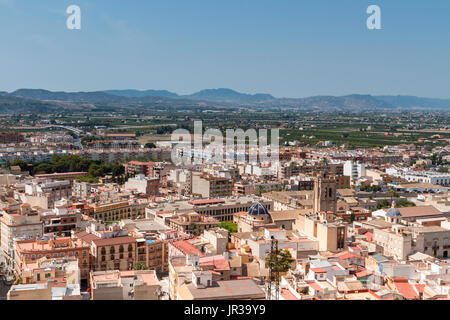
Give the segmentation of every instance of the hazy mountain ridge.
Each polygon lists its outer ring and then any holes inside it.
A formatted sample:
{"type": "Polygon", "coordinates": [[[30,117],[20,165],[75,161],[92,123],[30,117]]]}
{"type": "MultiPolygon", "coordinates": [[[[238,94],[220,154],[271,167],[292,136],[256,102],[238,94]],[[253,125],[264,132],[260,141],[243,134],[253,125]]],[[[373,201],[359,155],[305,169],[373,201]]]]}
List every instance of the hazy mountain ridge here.
{"type": "Polygon", "coordinates": [[[401,107],[421,107],[426,105],[438,108],[450,108],[450,99],[426,98],[414,96],[409,96],[400,95],[396,96],[375,96],[376,99],[381,100],[393,105],[401,107]]]}
{"type": "Polygon", "coordinates": [[[140,98],[149,96],[153,96],[171,98],[177,98],[181,97],[177,94],[166,90],[139,90],[130,89],[126,90],[111,90],[103,91],[108,94],[126,97],[131,98],[140,98]]]}
{"type": "Polygon", "coordinates": [[[49,103],[42,102],[38,100],[26,99],[17,97],[13,97],[3,94],[5,93],[0,93],[0,113],[21,112],[29,112],[31,111],[41,113],[51,112],[60,109],[57,105],[49,103]]]}
{"type": "Polygon", "coordinates": [[[317,96],[302,98],[277,98],[269,94],[246,94],[229,89],[221,88],[219,89],[207,89],[188,95],[181,95],[165,90],[112,90],[89,92],[55,92],[39,89],[20,89],[10,93],[0,91],[0,112],[30,111],[43,112],[50,111],[59,105],[65,108],[79,108],[80,104],[107,105],[115,107],[142,108],[160,106],[224,106],[259,107],[257,108],[276,107],[296,108],[308,110],[339,111],[359,111],[388,110],[397,108],[430,110],[435,109],[450,110],[450,99],[439,99],[410,96],[377,96],[357,94],[342,96],[317,96]]]}
{"type": "Polygon", "coordinates": [[[205,89],[198,92],[190,95],[184,96],[186,98],[197,100],[202,100],[218,102],[235,103],[251,103],[256,104],[261,103],[263,104],[277,99],[272,96],[273,95],[260,93],[256,94],[247,94],[238,92],[230,89],[224,88],[220,88],[218,89],[205,89]]]}
{"type": "Polygon", "coordinates": [[[192,101],[180,98],[174,99],[165,97],[155,96],[131,97],[122,96],[108,93],[104,91],[88,92],[55,92],[39,89],[20,89],[6,95],[8,96],[43,101],[86,103],[96,104],[125,105],[131,105],[133,106],[150,104],[168,104],[172,103],[178,105],[185,105],[194,104],[192,101]]]}

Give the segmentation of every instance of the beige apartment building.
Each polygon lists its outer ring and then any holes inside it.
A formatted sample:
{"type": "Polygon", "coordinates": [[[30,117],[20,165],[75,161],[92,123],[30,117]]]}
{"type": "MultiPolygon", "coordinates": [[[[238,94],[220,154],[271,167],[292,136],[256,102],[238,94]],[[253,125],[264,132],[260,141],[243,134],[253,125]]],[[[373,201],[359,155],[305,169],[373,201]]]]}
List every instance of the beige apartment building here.
{"type": "Polygon", "coordinates": [[[22,204],[19,210],[4,210],[3,215],[0,219],[1,227],[1,247],[5,256],[13,268],[14,260],[14,239],[19,238],[23,240],[28,240],[40,238],[43,234],[43,224],[38,213],[31,210],[31,206],[28,204],[22,204]]]}
{"type": "Polygon", "coordinates": [[[102,271],[92,272],[90,278],[91,296],[91,300],[159,300],[160,285],[155,270],[135,271],[123,271],[113,270],[111,271],[102,271]]]}
{"type": "Polygon", "coordinates": [[[80,285],[80,273],[78,259],[74,257],[56,258],[47,259],[45,257],[25,265],[24,269],[20,275],[22,280],[21,284],[17,284],[11,287],[7,295],[7,300],[81,300],[80,285]]]}
{"type": "Polygon", "coordinates": [[[257,202],[259,202],[265,206],[269,211],[273,209],[273,201],[269,200],[262,200],[261,198],[253,197],[236,197],[232,198],[200,200],[180,201],[173,203],[165,203],[155,208],[146,208],[146,217],[148,218],[152,217],[157,221],[163,224],[169,224],[168,220],[172,217],[174,213],[195,212],[207,216],[212,217],[220,221],[233,221],[234,214],[240,212],[246,212],[257,202]]]}
{"type": "Polygon", "coordinates": [[[128,179],[124,186],[125,190],[132,191],[150,196],[151,195],[157,195],[158,193],[159,186],[160,182],[160,178],[149,178],[142,174],[138,175],[133,178],[128,179]]]}
{"type": "Polygon", "coordinates": [[[104,225],[98,224],[91,224],[86,230],[78,233],[73,233],[73,237],[79,239],[88,246],[90,247],[90,261],[91,269],[95,271],[118,270],[131,270],[135,266],[137,257],[136,250],[137,247],[135,238],[128,235],[128,231],[121,229],[116,225],[110,226],[107,230],[104,225]]]}
{"type": "Polygon", "coordinates": [[[332,214],[326,214],[322,212],[318,214],[300,215],[294,227],[296,229],[307,236],[316,240],[319,242],[319,251],[329,251],[334,252],[341,251],[346,249],[347,223],[341,219],[332,214]]]}
{"type": "Polygon", "coordinates": [[[194,228],[197,228],[199,230],[207,230],[219,226],[220,222],[216,219],[212,217],[199,214],[195,212],[188,212],[186,213],[178,214],[169,220],[169,225],[171,229],[177,230],[184,233],[191,233],[195,232],[194,228]]]}
{"type": "Polygon", "coordinates": [[[176,256],[169,259],[169,296],[170,300],[178,300],[178,291],[181,286],[186,282],[191,282],[191,276],[194,266],[192,265],[199,265],[199,256],[188,256],[176,256]]]}
{"type": "Polygon", "coordinates": [[[193,173],[192,178],[191,191],[193,195],[199,195],[204,198],[225,197],[232,195],[233,187],[233,180],[228,178],[221,177],[217,177],[207,174],[197,173],[193,173]]]}
{"type": "Polygon", "coordinates": [[[111,203],[93,204],[93,218],[99,221],[118,221],[124,219],[136,219],[145,217],[145,210],[146,204],[141,204],[130,201],[123,201],[119,202],[111,203]]]}
{"type": "Polygon", "coordinates": [[[383,248],[383,254],[387,256],[391,256],[401,260],[406,260],[408,256],[417,252],[421,252],[434,257],[443,258],[448,258],[450,249],[450,230],[437,226],[414,227],[410,227],[399,225],[394,225],[390,228],[382,229],[374,229],[373,235],[374,233],[373,239],[375,243],[383,248]]]}
{"type": "Polygon", "coordinates": [[[77,283],[77,285],[68,284],[64,281],[57,281],[53,279],[50,279],[43,283],[13,285],[7,294],[7,300],[23,300],[27,301],[44,300],[81,300],[80,287],[77,283]]]}
{"type": "Polygon", "coordinates": [[[20,275],[27,267],[43,258],[49,259],[54,258],[54,259],[67,257],[71,258],[74,257],[77,259],[80,275],[82,279],[87,279],[89,272],[89,247],[83,243],[78,239],[73,239],[69,237],[61,237],[48,240],[31,240],[17,241],[15,245],[15,268],[16,274],[20,275]]]}
{"type": "Polygon", "coordinates": [[[40,207],[44,209],[53,209],[55,202],[60,200],[64,198],[69,199],[72,195],[72,187],[71,182],[66,180],[62,181],[46,181],[36,180],[31,183],[25,185],[25,193],[20,195],[22,202],[28,203],[32,206],[36,206],[40,207]]]}
{"type": "Polygon", "coordinates": [[[12,174],[0,174],[0,186],[3,185],[12,185],[16,184],[16,176],[12,174]]]}
{"type": "Polygon", "coordinates": [[[168,243],[160,239],[154,239],[136,238],[137,254],[137,258],[136,263],[144,263],[145,267],[156,271],[163,272],[167,272],[168,268],[168,243]]]}

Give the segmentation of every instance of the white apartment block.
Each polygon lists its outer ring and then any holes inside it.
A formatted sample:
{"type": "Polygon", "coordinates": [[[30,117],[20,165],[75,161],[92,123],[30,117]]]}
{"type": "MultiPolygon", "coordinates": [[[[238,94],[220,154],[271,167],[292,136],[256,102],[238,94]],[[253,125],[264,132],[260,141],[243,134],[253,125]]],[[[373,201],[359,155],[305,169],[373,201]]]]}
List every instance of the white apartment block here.
{"type": "Polygon", "coordinates": [[[392,168],[386,169],[386,173],[394,176],[404,178],[409,182],[424,183],[429,183],[435,185],[446,186],[450,186],[450,173],[443,173],[428,171],[423,171],[417,172],[409,170],[392,168]]]}

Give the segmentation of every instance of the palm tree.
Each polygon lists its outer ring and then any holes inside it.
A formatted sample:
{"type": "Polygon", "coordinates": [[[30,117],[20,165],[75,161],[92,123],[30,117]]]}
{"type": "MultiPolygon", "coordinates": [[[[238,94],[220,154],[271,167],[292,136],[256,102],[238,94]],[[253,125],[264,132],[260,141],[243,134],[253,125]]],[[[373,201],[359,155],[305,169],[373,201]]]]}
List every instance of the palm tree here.
{"type": "Polygon", "coordinates": [[[392,186],[387,192],[388,196],[390,196],[391,200],[390,198],[391,202],[390,200],[391,204],[393,202],[393,198],[395,195],[396,194],[394,189],[393,188],[392,186]]]}

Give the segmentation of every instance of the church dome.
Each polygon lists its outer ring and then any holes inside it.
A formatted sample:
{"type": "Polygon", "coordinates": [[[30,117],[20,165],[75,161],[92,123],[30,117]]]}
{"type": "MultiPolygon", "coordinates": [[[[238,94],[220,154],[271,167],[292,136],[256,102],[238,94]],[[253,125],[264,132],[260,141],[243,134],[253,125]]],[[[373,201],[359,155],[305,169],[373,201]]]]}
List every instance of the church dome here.
{"type": "Polygon", "coordinates": [[[258,202],[259,203],[256,203],[249,209],[248,214],[254,216],[258,216],[269,215],[269,213],[266,207],[262,204],[258,202]]]}
{"type": "Polygon", "coordinates": [[[401,215],[400,211],[396,208],[391,208],[387,211],[386,216],[393,217],[400,217],[401,215]]]}

